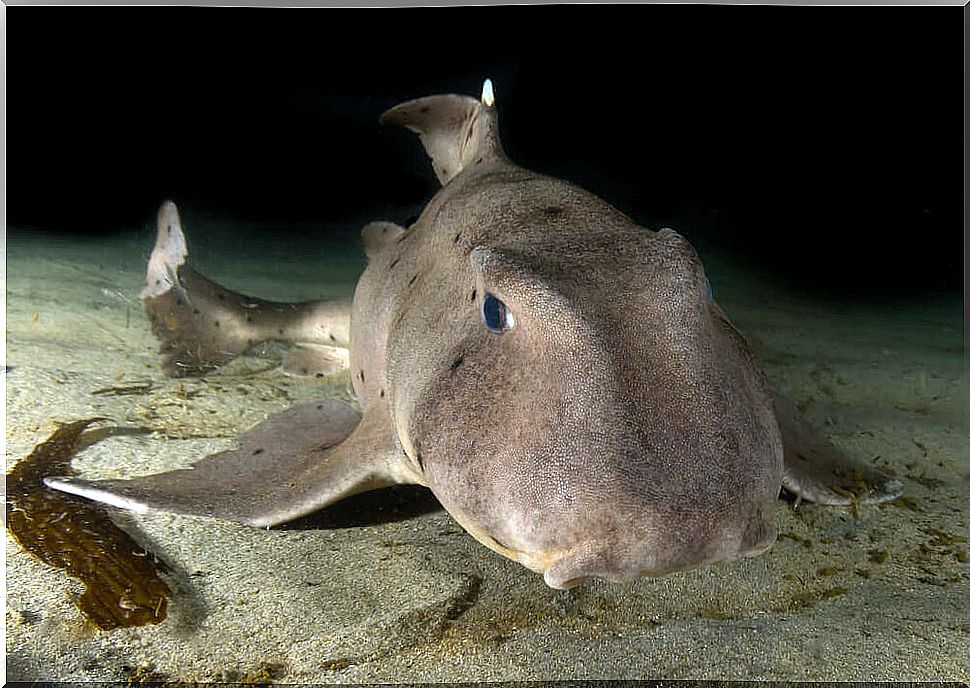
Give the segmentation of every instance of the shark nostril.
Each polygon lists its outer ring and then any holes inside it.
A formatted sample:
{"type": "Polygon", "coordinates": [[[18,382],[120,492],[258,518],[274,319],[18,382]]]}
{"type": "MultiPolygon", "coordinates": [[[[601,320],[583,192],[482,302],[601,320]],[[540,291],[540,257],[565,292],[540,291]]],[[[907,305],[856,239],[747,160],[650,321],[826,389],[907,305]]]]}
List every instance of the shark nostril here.
{"type": "Polygon", "coordinates": [[[572,550],[565,553],[543,572],[544,580],[551,588],[564,590],[574,587],[590,577],[602,577],[604,571],[609,570],[609,563],[604,555],[602,543],[586,542],[572,550]]]}

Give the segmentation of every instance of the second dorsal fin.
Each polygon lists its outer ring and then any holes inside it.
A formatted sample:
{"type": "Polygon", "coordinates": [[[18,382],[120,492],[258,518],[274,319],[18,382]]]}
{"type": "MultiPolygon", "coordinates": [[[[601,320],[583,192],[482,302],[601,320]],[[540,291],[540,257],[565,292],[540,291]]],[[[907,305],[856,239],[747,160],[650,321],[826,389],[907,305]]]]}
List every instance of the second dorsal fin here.
{"type": "Polygon", "coordinates": [[[481,100],[459,95],[441,95],[427,97],[405,102],[390,109],[381,116],[381,123],[403,126],[418,134],[432,162],[436,174],[443,186],[466,167],[478,161],[505,157],[499,137],[497,119],[490,81],[486,81],[481,100]]]}

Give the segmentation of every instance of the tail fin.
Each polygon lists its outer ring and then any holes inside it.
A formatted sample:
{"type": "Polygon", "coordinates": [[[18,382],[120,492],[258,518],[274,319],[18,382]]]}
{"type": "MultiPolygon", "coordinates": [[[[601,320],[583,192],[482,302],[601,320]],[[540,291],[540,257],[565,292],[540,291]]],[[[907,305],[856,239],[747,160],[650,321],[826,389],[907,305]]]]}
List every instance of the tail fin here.
{"type": "Polygon", "coordinates": [[[188,253],[179,215],[176,205],[171,201],[165,201],[158,210],[156,244],[149,260],[146,278],[140,295],[142,299],[156,297],[168,291],[176,284],[178,267],[185,263],[188,253]]]}

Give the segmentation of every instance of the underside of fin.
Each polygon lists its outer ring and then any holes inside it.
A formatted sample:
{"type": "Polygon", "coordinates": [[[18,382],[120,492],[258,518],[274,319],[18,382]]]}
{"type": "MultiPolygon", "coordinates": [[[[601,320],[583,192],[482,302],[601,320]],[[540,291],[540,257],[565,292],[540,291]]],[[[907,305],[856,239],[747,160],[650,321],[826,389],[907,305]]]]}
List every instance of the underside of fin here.
{"type": "Polygon", "coordinates": [[[349,352],[347,348],[312,344],[299,343],[291,346],[283,355],[283,371],[288,375],[299,377],[321,377],[335,374],[349,367],[349,352]]]}
{"type": "Polygon", "coordinates": [[[854,503],[878,503],[894,499],[902,494],[902,483],[855,459],[811,426],[790,401],[775,394],[775,409],[784,447],[784,468],[782,484],[785,489],[808,501],[829,505],[848,505],[854,503]]]}
{"type": "Polygon", "coordinates": [[[363,419],[351,405],[336,399],[298,406],[262,422],[239,437],[239,448],[210,455],[191,467],[127,480],[86,481],[70,477],[45,478],[47,486],[114,506],[140,512],[151,510],[215,517],[265,528],[298,518],[354,494],[396,483],[393,462],[401,456],[388,432],[387,421],[363,419]]]}

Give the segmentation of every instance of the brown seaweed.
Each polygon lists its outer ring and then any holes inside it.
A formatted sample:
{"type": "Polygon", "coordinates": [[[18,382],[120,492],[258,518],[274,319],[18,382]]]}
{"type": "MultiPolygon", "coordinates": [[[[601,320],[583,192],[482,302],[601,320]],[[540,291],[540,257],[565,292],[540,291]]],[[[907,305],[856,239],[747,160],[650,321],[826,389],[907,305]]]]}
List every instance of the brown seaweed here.
{"type": "Polygon", "coordinates": [[[89,425],[104,419],[94,418],[64,424],[46,441],[36,447],[29,456],[19,462],[6,476],[7,504],[7,527],[22,548],[49,565],[62,569],[85,584],[86,590],[74,601],[79,609],[101,630],[158,623],[166,617],[170,588],[158,575],[159,561],[112,521],[103,507],[46,488],[41,480],[47,475],[71,475],[71,459],[82,443],[82,435],[89,425]]]}

